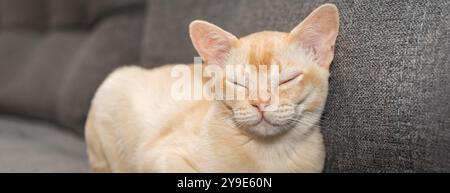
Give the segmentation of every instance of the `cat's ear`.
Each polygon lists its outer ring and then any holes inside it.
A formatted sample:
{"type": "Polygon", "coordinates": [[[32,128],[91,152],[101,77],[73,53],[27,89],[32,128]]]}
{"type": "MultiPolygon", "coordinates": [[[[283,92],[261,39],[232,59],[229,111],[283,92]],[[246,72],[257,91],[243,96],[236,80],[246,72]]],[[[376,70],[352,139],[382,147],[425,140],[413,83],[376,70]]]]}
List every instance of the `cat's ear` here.
{"type": "Polygon", "coordinates": [[[212,24],[205,21],[196,20],[191,23],[189,27],[191,40],[195,48],[205,62],[209,64],[223,65],[224,60],[230,52],[232,48],[236,45],[238,40],[235,36],[230,33],[225,31],[217,26],[212,24]]]}
{"type": "Polygon", "coordinates": [[[334,49],[335,43],[339,28],[339,15],[338,10],[336,6],[332,4],[325,4],[317,8],[312,13],[290,32],[289,37],[289,41],[298,45],[307,50],[312,51],[315,55],[316,61],[318,65],[322,67],[329,68],[334,56],[334,49]]]}

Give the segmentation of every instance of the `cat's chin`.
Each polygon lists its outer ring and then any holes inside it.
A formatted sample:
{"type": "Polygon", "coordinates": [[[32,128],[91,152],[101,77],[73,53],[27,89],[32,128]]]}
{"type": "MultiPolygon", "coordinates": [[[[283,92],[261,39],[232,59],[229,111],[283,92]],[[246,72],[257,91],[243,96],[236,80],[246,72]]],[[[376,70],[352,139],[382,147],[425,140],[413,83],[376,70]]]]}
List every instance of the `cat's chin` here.
{"type": "Polygon", "coordinates": [[[287,131],[290,128],[272,124],[265,120],[261,120],[260,122],[245,129],[248,131],[248,132],[254,135],[261,137],[270,137],[279,135],[287,131]]]}

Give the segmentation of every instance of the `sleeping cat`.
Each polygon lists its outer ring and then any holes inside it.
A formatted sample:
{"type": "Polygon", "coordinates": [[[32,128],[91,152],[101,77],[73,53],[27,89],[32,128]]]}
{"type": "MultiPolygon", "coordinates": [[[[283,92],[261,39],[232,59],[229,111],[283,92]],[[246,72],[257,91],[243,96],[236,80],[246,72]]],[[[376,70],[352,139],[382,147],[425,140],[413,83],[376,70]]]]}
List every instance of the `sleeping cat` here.
{"type": "MultiPolygon", "coordinates": [[[[178,80],[170,75],[174,66],[168,65],[149,70],[138,67],[123,67],[110,74],[100,87],[93,100],[86,125],[86,136],[90,166],[93,171],[100,172],[322,172],[325,157],[324,146],[319,124],[320,117],[327,97],[329,69],[334,53],[334,47],[339,27],[339,17],[337,8],[331,4],[325,4],[316,9],[302,22],[289,33],[265,31],[238,38],[216,26],[204,21],[193,21],[190,25],[190,36],[194,46],[204,62],[203,66],[213,65],[220,68],[227,66],[251,66],[255,69],[270,65],[278,65],[279,82],[276,86],[278,90],[277,97],[265,90],[257,90],[266,97],[259,96],[253,99],[237,100],[233,99],[217,100],[175,100],[171,95],[173,83],[178,80]],[[267,109],[277,106],[271,110],[267,109]]],[[[222,80],[225,89],[234,89],[238,92],[249,92],[248,84],[237,82],[224,73],[218,80],[222,80]]],[[[193,79],[204,81],[203,77],[193,74],[193,79]]],[[[188,65],[192,70],[195,65],[188,65]]]]}

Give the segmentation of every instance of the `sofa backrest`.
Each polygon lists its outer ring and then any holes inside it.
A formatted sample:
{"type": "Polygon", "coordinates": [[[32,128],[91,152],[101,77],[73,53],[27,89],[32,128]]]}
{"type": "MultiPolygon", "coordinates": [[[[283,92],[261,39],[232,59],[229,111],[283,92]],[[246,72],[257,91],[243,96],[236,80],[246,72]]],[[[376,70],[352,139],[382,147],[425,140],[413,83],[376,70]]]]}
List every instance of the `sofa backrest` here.
{"type": "Polygon", "coordinates": [[[143,19],[145,7],[145,0],[44,0],[0,0],[0,113],[12,113],[51,121],[73,129],[81,134],[84,129],[84,123],[90,103],[96,89],[101,83],[108,73],[121,65],[139,62],[140,58],[143,19]]]}
{"type": "Polygon", "coordinates": [[[128,9],[134,9],[137,7],[143,7],[145,0],[76,0],[35,0],[31,1],[27,0],[0,0],[0,28],[7,29],[26,29],[41,30],[59,28],[82,28],[94,23],[99,20],[115,13],[128,9]]]}

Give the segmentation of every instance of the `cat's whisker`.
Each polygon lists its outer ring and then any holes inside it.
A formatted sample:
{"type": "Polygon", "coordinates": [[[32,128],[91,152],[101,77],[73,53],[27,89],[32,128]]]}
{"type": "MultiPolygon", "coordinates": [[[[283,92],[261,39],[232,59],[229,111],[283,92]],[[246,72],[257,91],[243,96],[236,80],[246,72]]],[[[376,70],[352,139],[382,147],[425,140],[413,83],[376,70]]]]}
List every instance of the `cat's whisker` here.
{"type": "Polygon", "coordinates": [[[309,122],[304,120],[293,119],[288,120],[292,122],[295,124],[301,124],[307,126],[319,126],[318,122],[311,122],[313,121],[309,122]]]}

